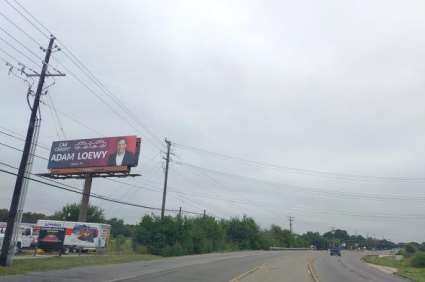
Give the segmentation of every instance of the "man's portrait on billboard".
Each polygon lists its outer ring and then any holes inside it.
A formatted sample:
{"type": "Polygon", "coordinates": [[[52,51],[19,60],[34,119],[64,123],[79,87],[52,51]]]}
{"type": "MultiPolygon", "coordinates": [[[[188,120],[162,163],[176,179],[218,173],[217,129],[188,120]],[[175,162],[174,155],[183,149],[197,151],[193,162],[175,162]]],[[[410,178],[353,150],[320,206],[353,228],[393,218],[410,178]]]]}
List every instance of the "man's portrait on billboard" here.
{"type": "Polygon", "coordinates": [[[136,162],[136,158],[134,154],[134,153],[127,151],[127,140],[124,138],[119,138],[117,142],[117,147],[116,152],[110,155],[108,161],[108,165],[113,166],[117,166],[126,165],[130,166],[135,164],[136,162]]]}

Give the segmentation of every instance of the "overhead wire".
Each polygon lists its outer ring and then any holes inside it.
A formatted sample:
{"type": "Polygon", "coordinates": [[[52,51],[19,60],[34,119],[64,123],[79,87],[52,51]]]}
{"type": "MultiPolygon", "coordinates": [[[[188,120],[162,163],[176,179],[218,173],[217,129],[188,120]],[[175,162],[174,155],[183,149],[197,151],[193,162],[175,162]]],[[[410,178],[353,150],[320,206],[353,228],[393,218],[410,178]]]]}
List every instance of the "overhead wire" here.
{"type": "Polygon", "coordinates": [[[421,177],[396,177],[380,176],[366,175],[354,174],[342,173],[326,171],[315,170],[300,168],[285,166],[253,160],[237,157],[222,153],[215,152],[204,149],[178,143],[172,143],[177,147],[182,149],[189,150],[202,153],[216,156],[222,158],[231,160],[235,160],[247,163],[258,166],[276,169],[281,169],[294,172],[296,173],[320,175],[338,177],[348,179],[353,179],[365,181],[372,180],[398,181],[402,182],[409,181],[425,181],[425,178],[421,177]]]}
{"type": "Polygon", "coordinates": [[[36,53],[29,48],[23,43],[10,33],[5,29],[0,26],[0,30],[11,38],[23,48],[28,52],[32,54],[34,57],[38,58],[42,62],[44,59],[41,57],[36,53]]]}
{"type": "MultiPolygon", "coordinates": [[[[232,177],[247,179],[252,181],[252,180],[273,186],[278,187],[282,187],[295,189],[297,191],[307,191],[311,194],[317,194],[334,195],[342,197],[366,199],[398,200],[417,201],[421,201],[425,200],[425,195],[408,195],[410,196],[395,194],[383,194],[361,193],[356,193],[340,191],[332,190],[327,190],[312,188],[302,187],[304,186],[291,185],[267,181],[255,178],[233,174],[227,172],[223,172],[209,169],[205,168],[182,162],[176,162],[177,164],[181,164],[197,169],[201,169],[216,173],[221,174],[232,177]]],[[[130,186],[147,188],[142,186],[111,179],[110,181],[112,181],[130,186]]],[[[22,150],[16,147],[0,142],[0,145],[7,147],[16,151],[22,152],[22,150]]],[[[35,155],[35,157],[43,159],[47,161],[49,159],[40,155],[35,155]]],[[[182,191],[177,193],[183,193],[182,191]]],[[[174,192],[170,191],[172,193],[174,192]]]]}
{"type": "Polygon", "coordinates": [[[409,195],[407,198],[406,195],[396,194],[359,193],[350,192],[335,190],[328,190],[292,185],[263,180],[257,178],[240,175],[227,172],[220,171],[199,166],[185,162],[177,161],[175,163],[179,165],[183,165],[189,167],[200,170],[206,170],[218,174],[224,175],[228,177],[238,178],[245,179],[262,183],[277,187],[285,187],[292,188],[299,191],[300,190],[309,191],[307,192],[315,193],[336,194],[342,196],[358,197],[365,198],[369,198],[373,199],[375,198],[401,200],[419,200],[421,201],[425,199],[425,194],[415,195],[409,195]]]}
{"type": "Polygon", "coordinates": [[[11,48],[24,57],[29,61],[36,65],[37,66],[41,68],[42,67],[41,63],[37,62],[29,56],[25,54],[25,53],[20,50],[15,46],[2,37],[0,37],[1,42],[2,41],[11,48]]]}
{"type": "Polygon", "coordinates": [[[41,43],[28,33],[12,20],[4,14],[5,13],[0,12],[0,16],[1,16],[12,25],[21,32],[25,35],[33,42],[39,47],[43,46],[42,45],[41,43]]]}
{"type": "MultiPolygon", "coordinates": [[[[100,81],[86,65],[62,42],[57,37],[57,41],[66,52],[63,52],[66,57],[79,69],[107,96],[113,100],[124,112],[128,114],[150,135],[159,142],[163,141],[147,127],[123,102],[106,87],[104,83],[100,81]]],[[[27,17],[13,5],[7,0],[3,0],[10,6],[22,16],[34,27],[41,33],[48,38],[48,35],[39,29],[35,23],[34,25],[34,21],[40,26],[49,34],[54,34],[27,9],[19,2],[15,0],[14,1],[32,20],[32,21],[27,17]]],[[[77,79],[75,74],[72,72],[74,74],[70,74],[81,84],[85,84],[84,87],[88,86],[80,80],[82,79],[77,79]]],[[[99,99],[104,103],[107,102],[102,99],[99,99]]],[[[56,60],[56,61],[64,67],[64,65],[56,60]]],[[[155,142],[153,146],[158,146],[155,142]]],[[[110,106],[107,107],[114,111],[110,106]]],[[[94,94],[92,90],[88,91],[94,94]]],[[[67,69],[68,73],[71,70],[67,69]]],[[[118,116],[122,117],[119,113],[118,116]]],[[[113,113],[117,114],[116,112],[113,113]]],[[[99,98],[100,97],[96,95],[99,98]]]]}
{"type": "MultiPolygon", "coordinates": [[[[157,207],[127,202],[122,201],[118,200],[102,195],[91,193],[89,195],[94,198],[100,199],[106,201],[113,202],[119,204],[147,209],[160,211],[161,209],[162,208],[157,207]]],[[[75,187],[73,187],[69,185],[66,185],[69,187],[65,187],[61,182],[60,185],[53,184],[30,177],[24,177],[32,181],[52,187],[53,187],[75,193],[81,194],[85,194],[84,192],[75,187]]],[[[8,174],[17,176],[17,173],[11,172],[6,170],[0,169],[0,172],[6,173],[8,174]]],[[[201,213],[190,211],[185,210],[186,213],[202,215],[202,213],[201,213]]],[[[174,209],[164,209],[168,212],[177,212],[180,210],[174,209]]],[[[8,167],[18,169],[8,164],[5,165],[8,167]]],[[[0,163],[4,165],[4,164],[5,163],[1,162],[0,163]]]]}
{"type": "MultiPolygon", "coordinates": [[[[26,16],[18,9],[7,0],[4,0],[9,6],[19,14],[31,25],[45,37],[47,38],[51,38],[50,37],[49,35],[45,33],[39,28],[26,16]]],[[[19,2],[15,1],[22,9],[28,13],[29,13],[19,2]]],[[[33,18],[34,20],[38,22],[38,21],[34,16],[33,18]]]]}

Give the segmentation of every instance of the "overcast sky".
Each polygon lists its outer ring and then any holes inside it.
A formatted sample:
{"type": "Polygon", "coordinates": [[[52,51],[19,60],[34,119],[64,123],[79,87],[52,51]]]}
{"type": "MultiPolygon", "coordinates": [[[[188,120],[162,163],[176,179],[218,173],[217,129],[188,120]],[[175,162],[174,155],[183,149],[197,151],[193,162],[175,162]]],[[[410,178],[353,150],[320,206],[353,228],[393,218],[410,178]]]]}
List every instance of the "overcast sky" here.
{"type": "MultiPolygon", "coordinates": [[[[127,186],[100,179],[94,179],[92,192],[135,203],[160,207],[162,194],[164,137],[176,143],[232,156],[282,166],[277,168],[212,155],[174,145],[169,179],[168,208],[182,208],[227,218],[247,214],[266,227],[273,223],[287,228],[289,215],[295,217],[294,230],[301,233],[310,230],[324,232],[333,228],[343,228],[354,234],[372,235],[397,241],[425,241],[424,184],[425,180],[425,97],[425,1],[420,1],[146,1],[42,1],[21,0],[22,4],[57,36],[140,120],[129,125],[130,117],[107,97],[61,52],[54,53],[51,63],[68,75],[58,79],[48,93],[58,111],[65,135],[50,109],[43,104],[40,143],[48,147],[54,140],[126,135],[137,135],[143,138],[140,165],[133,170],[143,176],[124,180],[148,189],[127,186]],[[71,76],[69,70],[80,77],[122,115],[117,115],[71,76]],[[283,167],[347,174],[390,177],[395,179],[380,178],[337,177],[333,174],[294,171],[283,167]],[[423,178],[404,181],[395,178],[423,178]]],[[[29,117],[25,96],[27,84],[8,74],[8,67],[0,67],[0,92],[3,98],[0,108],[0,129],[25,134],[29,117]]],[[[51,214],[65,204],[80,201],[79,195],[31,183],[24,210],[51,214]]],[[[148,211],[93,199],[91,203],[102,207],[108,217],[118,217],[135,224],[148,211]]],[[[0,10],[46,47],[48,40],[2,0],[0,10]]],[[[0,208],[9,208],[15,178],[0,173],[0,208]]],[[[41,57],[41,49],[1,16],[0,25],[41,57]]],[[[15,166],[19,165],[20,153],[0,145],[0,160],[15,166]]],[[[34,69],[40,69],[1,40],[0,47],[34,69]]],[[[23,148],[22,142],[0,133],[0,142],[23,148]]],[[[34,56],[0,30],[0,36],[33,58],[34,56]]],[[[47,172],[47,161],[37,159],[33,172],[47,172]]],[[[82,187],[82,181],[67,180],[67,184],[82,187]]],[[[38,148],[37,153],[46,157],[48,151],[38,148]]],[[[0,56],[13,63],[17,62],[0,52],[0,56]]],[[[43,103],[52,103],[45,95],[43,103]]]]}

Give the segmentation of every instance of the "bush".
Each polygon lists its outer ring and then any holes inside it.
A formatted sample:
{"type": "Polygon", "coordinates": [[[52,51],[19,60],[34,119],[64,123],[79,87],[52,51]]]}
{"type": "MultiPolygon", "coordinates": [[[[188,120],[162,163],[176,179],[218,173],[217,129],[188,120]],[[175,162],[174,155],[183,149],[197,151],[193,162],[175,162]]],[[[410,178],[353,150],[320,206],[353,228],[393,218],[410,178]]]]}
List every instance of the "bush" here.
{"type": "Polygon", "coordinates": [[[405,246],[406,256],[411,256],[416,253],[417,249],[416,248],[413,244],[408,244],[405,246]]]}
{"type": "Polygon", "coordinates": [[[111,240],[111,243],[109,247],[109,251],[112,252],[116,252],[122,254],[126,254],[133,253],[132,243],[131,239],[125,237],[121,235],[118,235],[117,237],[111,240]]]}
{"type": "Polygon", "coordinates": [[[138,244],[133,242],[133,249],[136,254],[148,254],[148,250],[147,249],[144,245],[138,244]]]}
{"type": "Polygon", "coordinates": [[[411,265],[414,267],[424,268],[425,266],[425,253],[421,252],[419,252],[414,255],[411,261],[411,265]]]}

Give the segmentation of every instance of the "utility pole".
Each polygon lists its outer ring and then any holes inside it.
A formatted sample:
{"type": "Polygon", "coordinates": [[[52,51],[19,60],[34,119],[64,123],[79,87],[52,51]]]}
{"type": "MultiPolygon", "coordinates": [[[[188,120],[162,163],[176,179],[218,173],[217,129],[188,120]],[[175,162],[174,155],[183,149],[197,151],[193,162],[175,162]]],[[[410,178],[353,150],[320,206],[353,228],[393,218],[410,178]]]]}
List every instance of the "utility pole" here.
{"type": "MultiPolygon", "coordinates": [[[[13,194],[8,217],[7,226],[1,250],[0,259],[0,265],[5,266],[10,266],[11,264],[15,249],[15,243],[12,239],[17,224],[16,219],[18,215],[18,210],[21,199],[22,190],[27,169],[27,165],[33,140],[34,132],[36,125],[37,114],[39,107],[41,94],[42,94],[44,82],[46,77],[51,75],[47,73],[48,66],[54,43],[55,37],[51,35],[50,39],[43,63],[33,104],[26,137],[25,144],[18,172],[13,194]]],[[[37,74],[32,76],[38,76],[37,74]]]]}
{"type": "Polygon", "coordinates": [[[162,202],[161,217],[161,221],[164,217],[165,208],[166,198],[167,185],[168,177],[168,173],[170,158],[170,153],[171,143],[169,140],[165,139],[165,142],[167,146],[166,158],[165,156],[164,160],[166,161],[165,174],[164,180],[163,197],[162,202]]]}
{"type": "Polygon", "coordinates": [[[289,217],[290,232],[292,235],[293,232],[293,225],[294,217],[290,216],[289,217]]]}
{"type": "Polygon", "coordinates": [[[87,220],[87,212],[89,205],[89,200],[91,191],[92,181],[92,176],[91,174],[87,174],[85,177],[84,187],[82,196],[81,205],[80,203],[79,217],[78,221],[81,222],[86,222],[87,220]]]}

